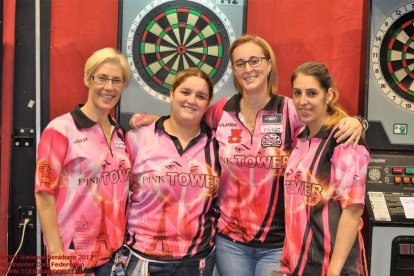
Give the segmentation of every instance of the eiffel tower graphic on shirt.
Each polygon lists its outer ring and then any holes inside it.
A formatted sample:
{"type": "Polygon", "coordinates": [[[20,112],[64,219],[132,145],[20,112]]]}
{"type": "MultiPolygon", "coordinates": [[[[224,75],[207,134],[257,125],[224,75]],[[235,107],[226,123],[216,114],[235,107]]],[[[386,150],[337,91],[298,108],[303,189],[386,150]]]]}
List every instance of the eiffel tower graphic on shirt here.
{"type": "Polygon", "coordinates": [[[110,243],[109,238],[107,231],[105,217],[105,204],[103,200],[101,200],[101,217],[99,233],[96,239],[95,246],[94,250],[90,253],[90,258],[88,263],[88,267],[92,267],[96,266],[97,262],[104,257],[106,258],[107,257],[113,254],[114,252],[113,248],[110,243]]]}
{"type": "Polygon", "coordinates": [[[230,221],[223,230],[219,231],[224,235],[229,236],[231,232],[236,234],[242,238],[244,242],[246,242],[250,241],[250,239],[248,235],[248,232],[246,228],[242,226],[241,222],[240,205],[241,200],[240,185],[239,181],[237,181],[237,199],[236,204],[232,211],[232,213],[230,217],[230,221]]]}
{"type": "Polygon", "coordinates": [[[83,215],[82,215],[78,221],[76,221],[74,231],[75,229],[74,234],[69,245],[69,252],[84,251],[86,251],[88,246],[88,235],[89,223],[83,215]]]}
{"type": "Polygon", "coordinates": [[[149,246],[150,247],[145,250],[145,254],[151,256],[172,257],[173,255],[171,251],[170,250],[167,240],[165,225],[166,215],[166,210],[165,204],[162,209],[162,213],[160,221],[158,226],[158,230],[156,234],[154,235],[153,240],[149,246]],[[161,243],[161,249],[162,253],[157,250],[156,250],[158,243],[161,243]]]}

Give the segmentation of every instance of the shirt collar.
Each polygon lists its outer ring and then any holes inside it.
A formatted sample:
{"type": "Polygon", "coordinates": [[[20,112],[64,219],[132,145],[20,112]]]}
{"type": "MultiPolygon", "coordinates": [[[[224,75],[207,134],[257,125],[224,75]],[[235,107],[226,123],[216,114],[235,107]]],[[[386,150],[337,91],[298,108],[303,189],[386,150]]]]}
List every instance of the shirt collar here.
{"type": "MultiPolygon", "coordinates": [[[[312,137],[324,139],[328,138],[331,132],[332,128],[329,128],[329,129],[323,126],[322,126],[320,130],[317,132],[315,136],[312,137]]],[[[298,136],[298,138],[305,138],[309,137],[310,132],[308,127],[306,125],[303,130],[302,130],[298,136]]]]}
{"type": "MultiPolygon", "coordinates": [[[[240,112],[240,103],[241,95],[239,94],[235,94],[228,100],[224,107],[225,112],[226,111],[232,111],[238,113],[240,112]]],[[[276,95],[272,95],[269,101],[262,110],[271,111],[278,110],[278,106],[279,108],[283,102],[283,97],[281,96],[276,95]]]]}
{"type": "MultiPolygon", "coordinates": [[[[165,129],[163,124],[165,120],[169,119],[171,117],[169,116],[162,116],[156,121],[154,130],[161,130],[165,132],[165,129]]],[[[209,136],[211,136],[211,130],[207,124],[206,123],[204,119],[203,119],[200,124],[200,133],[205,134],[209,136]]]]}
{"type": "MultiPolygon", "coordinates": [[[[70,113],[73,119],[75,124],[78,129],[86,128],[90,128],[97,124],[98,123],[92,120],[83,113],[81,109],[80,108],[84,105],[77,105],[70,113]]],[[[116,128],[119,127],[119,126],[115,120],[109,115],[108,116],[108,117],[110,124],[116,128]]]]}

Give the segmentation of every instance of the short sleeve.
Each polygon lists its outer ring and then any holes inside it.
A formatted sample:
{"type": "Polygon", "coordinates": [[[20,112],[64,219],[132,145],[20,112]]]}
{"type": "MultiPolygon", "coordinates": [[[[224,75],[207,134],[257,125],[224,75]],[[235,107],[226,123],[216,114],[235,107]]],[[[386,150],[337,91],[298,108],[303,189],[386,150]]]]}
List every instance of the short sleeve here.
{"type": "Polygon", "coordinates": [[[38,146],[37,152],[38,158],[37,156],[35,183],[35,192],[45,191],[54,194],[57,187],[58,187],[61,175],[68,149],[68,141],[65,135],[53,128],[50,127],[45,129],[41,136],[38,146]]]}
{"type": "Polygon", "coordinates": [[[289,116],[290,127],[293,133],[299,129],[302,129],[304,125],[304,124],[300,119],[298,115],[292,99],[288,97],[285,97],[287,112],[286,111],[288,118],[289,116]]]}
{"type": "Polygon", "coordinates": [[[365,192],[367,168],[370,157],[368,150],[364,145],[359,145],[354,148],[350,145],[346,146],[344,144],[340,144],[335,149],[332,158],[332,167],[334,179],[334,183],[336,186],[336,195],[343,209],[352,204],[365,204],[365,192]]]}
{"type": "Polygon", "coordinates": [[[131,164],[134,164],[138,149],[137,148],[137,144],[136,142],[138,138],[137,135],[138,131],[134,129],[132,129],[128,131],[125,138],[125,142],[128,154],[130,158],[131,164]]]}
{"type": "Polygon", "coordinates": [[[206,122],[210,128],[215,129],[217,129],[219,121],[220,121],[223,111],[224,107],[228,100],[228,98],[226,97],[221,99],[209,107],[206,113],[206,122]]]}

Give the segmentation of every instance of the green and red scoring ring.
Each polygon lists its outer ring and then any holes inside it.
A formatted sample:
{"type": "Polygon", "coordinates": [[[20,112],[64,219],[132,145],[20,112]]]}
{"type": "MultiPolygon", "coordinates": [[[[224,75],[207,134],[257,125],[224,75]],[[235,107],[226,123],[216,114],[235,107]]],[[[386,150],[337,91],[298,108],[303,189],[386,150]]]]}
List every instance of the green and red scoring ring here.
{"type": "MultiPolygon", "coordinates": [[[[149,24],[146,28],[141,37],[141,43],[139,48],[140,52],[139,54],[142,64],[147,72],[151,77],[151,79],[159,85],[165,88],[169,89],[170,85],[166,83],[158,77],[148,68],[148,64],[145,53],[142,49],[141,45],[146,43],[147,36],[150,31],[153,24],[149,24]]],[[[203,54],[198,64],[196,64],[200,69],[207,59],[207,49],[208,45],[200,30],[194,26],[190,25],[186,23],[180,23],[175,26],[169,26],[161,33],[166,35],[171,32],[175,28],[186,28],[190,29],[199,36],[203,47],[203,54]]],[[[206,72],[211,78],[217,73],[222,62],[223,46],[222,38],[218,32],[214,34],[218,43],[216,46],[220,47],[221,51],[221,56],[216,57],[216,63],[211,67],[215,68],[209,72],[206,72]]],[[[164,38],[159,36],[155,44],[158,50],[155,54],[162,69],[169,73],[176,75],[177,71],[163,63],[159,50],[164,38]]],[[[177,54],[181,55],[185,55],[187,52],[187,48],[185,44],[180,44],[177,48],[177,54]]],[[[208,25],[213,26],[212,29],[217,30],[214,24],[209,18],[202,14],[200,14],[200,18],[208,25]]],[[[168,10],[156,16],[152,21],[156,22],[165,17],[168,12],[168,10]]],[[[177,12],[181,12],[190,13],[191,10],[187,8],[179,8],[177,9],[171,9],[177,12]]]]}
{"type": "MultiPolygon", "coordinates": [[[[401,81],[396,77],[395,73],[396,69],[394,67],[393,62],[397,62],[391,60],[391,54],[395,47],[397,39],[396,38],[400,32],[404,30],[408,27],[413,25],[414,19],[410,19],[406,21],[403,19],[409,14],[414,14],[414,12],[410,12],[402,17],[393,24],[390,28],[385,36],[384,43],[381,49],[381,53],[380,57],[381,61],[381,67],[383,71],[383,75],[388,84],[392,87],[395,92],[402,97],[407,100],[414,102],[414,91],[405,85],[401,79],[401,81]],[[396,28],[391,28],[398,24],[402,19],[404,23],[400,27],[396,28]],[[387,44],[387,37],[389,40],[387,44]]],[[[414,42],[414,33],[410,34],[410,39],[407,40],[402,48],[401,54],[401,58],[400,63],[407,75],[404,79],[408,77],[412,79],[412,82],[414,82],[414,73],[408,68],[409,66],[406,59],[409,49],[413,50],[408,44],[414,42]]]]}

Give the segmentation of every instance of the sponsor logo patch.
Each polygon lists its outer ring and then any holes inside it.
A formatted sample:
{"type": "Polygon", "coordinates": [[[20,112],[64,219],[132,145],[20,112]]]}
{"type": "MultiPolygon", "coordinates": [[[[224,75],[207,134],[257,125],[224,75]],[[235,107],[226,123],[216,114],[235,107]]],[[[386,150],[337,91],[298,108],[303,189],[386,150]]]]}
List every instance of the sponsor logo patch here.
{"type": "Polygon", "coordinates": [[[242,137],[241,138],[242,129],[231,129],[231,134],[228,138],[228,143],[234,144],[235,143],[241,143],[242,137]]]}
{"type": "Polygon", "coordinates": [[[281,125],[261,125],[261,133],[282,133],[283,131],[283,126],[281,125]]]}
{"type": "Polygon", "coordinates": [[[281,124],[282,122],[282,114],[263,114],[262,117],[262,123],[265,124],[281,124]]]}
{"type": "Polygon", "coordinates": [[[125,148],[125,145],[123,141],[115,141],[115,146],[118,148],[125,148]]]}
{"type": "Polygon", "coordinates": [[[78,139],[77,138],[74,142],[75,144],[78,143],[82,143],[88,141],[88,138],[86,137],[78,139]]]}
{"type": "Polygon", "coordinates": [[[281,147],[282,143],[281,136],[281,134],[277,133],[267,133],[262,137],[261,144],[263,148],[268,147],[281,147]]]}

